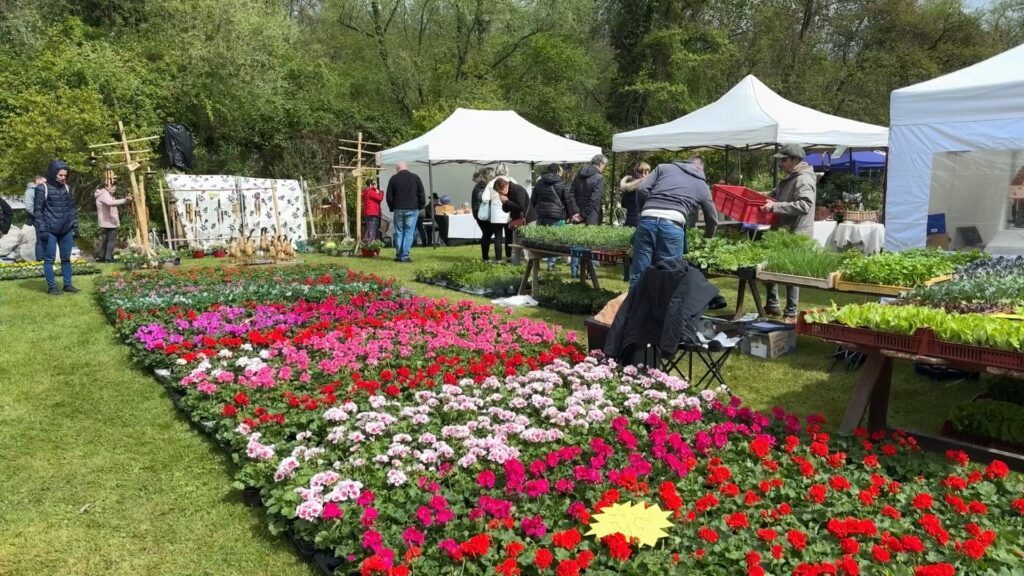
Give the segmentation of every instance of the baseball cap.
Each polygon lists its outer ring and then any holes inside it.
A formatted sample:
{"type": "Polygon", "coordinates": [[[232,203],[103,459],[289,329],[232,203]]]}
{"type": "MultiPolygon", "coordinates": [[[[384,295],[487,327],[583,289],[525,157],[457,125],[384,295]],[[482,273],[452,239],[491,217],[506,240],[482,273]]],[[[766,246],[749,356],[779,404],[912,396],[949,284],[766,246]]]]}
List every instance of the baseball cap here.
{"type": "Polygon", "coordinates": [[[786,144],[772,157],[777,158],[781,158],[794,157],[802,159],[806,157],[804,150],[799,144],[786,144]]]}

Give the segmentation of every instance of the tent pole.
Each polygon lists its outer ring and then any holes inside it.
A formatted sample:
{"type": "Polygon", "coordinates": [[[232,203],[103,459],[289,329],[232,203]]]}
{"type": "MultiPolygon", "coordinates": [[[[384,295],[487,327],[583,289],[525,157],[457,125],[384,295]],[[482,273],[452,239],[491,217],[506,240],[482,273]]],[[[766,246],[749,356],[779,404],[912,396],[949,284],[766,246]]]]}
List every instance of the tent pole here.
{"type": "Polygon", "coordinates": [[[431,229],[431,235],[430,240],[432,249],[436,249],[437,245],[435,241],[435,235],[437,223],[434,217],[434,211],[433,198],[434,192],[433,188],[432,167],[432,163],[428,161],[428,180],[430,191],[429,196],[427,199],[427,208],[426,213],[432,224],[431,229]]]}
{"type": "MultiPolygon", "coordinates": [[[[778,184],[778,163],[777,161],[773,156],[772,161],[772,172],[773,190],[778,184]]],[[[778,153],[779,149],[778,142],[774,146],[774,153],[778,153]]]]}
{"type": "Polygon", "coordinates": [[[616,189],[617,180],[616,167],[616,152],[612,151],[611,156],[611,176],[610,197],[609,224],[615,224],[616,189]]]}
{"type": "Polygon", "coordinates": [[[886,148],[885,160],[884,161],[881,181],[882,193],[882,204],[878,223],[885,224],[886,209],[887,201],[887,191],[888,169],[888,161],[890,154],[890,149],[886,148]]]}

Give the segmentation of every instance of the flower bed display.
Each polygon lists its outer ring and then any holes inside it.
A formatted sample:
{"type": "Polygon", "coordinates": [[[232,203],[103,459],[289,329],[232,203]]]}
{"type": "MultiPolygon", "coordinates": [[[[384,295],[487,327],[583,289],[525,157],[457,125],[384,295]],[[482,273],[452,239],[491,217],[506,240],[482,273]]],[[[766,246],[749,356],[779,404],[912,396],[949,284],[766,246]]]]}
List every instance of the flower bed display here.
{"type": "Polygon", "coordinates": [[[449,288],[471,294],[487,296],[507,296],[516,294],[525,270],[522,266],[517,266],[501,263],[490,263],[477,260],[467,260],[448,264],[435,264],[418,269],[415,274],[415,281],[449,288]]]}
{"type": "MultiPolygon", "coordinates": [[[[0,280],[8,280],[38,278],[44,277],[42,262],[18,262],[16,263],[0,263],[0,280]]],[[[91,262],[83,261],[74,261],[72,264],[72,274],[78,276],[96,274],[100,273],[100,269],[91,262]]],[[[60,275],[59,262],[55,262],[54,266],[56,274],[60,275]]]]}
{"type": "Polygon", "coordinates": [[[951,453],[947,464],[921,454],[912,438],[882,433],[835,439],[822,431],[819,417],[802,421],[780,409],[767,416],[754,412],[721,390],[691,395],[684,381],[658,372],[645,373],[582,354],[572,338],[544,324],[465,302],[455,304],[409,296],[385,282],[348,273],[295,267],[290,270],[220,277],[229,303],[210,302],[217,275],[154,274],[107,280],[101,295],[119,332],[146,366],[163,369],[185,412],[235,455],[239,487],[258,487],[274,532],[286,532],[322,565],[340,565],[339,574],[383,575],[426,574],[572,575],[587,574],[955,574],[1007,573],[1022,562],[1019,534],[1024,511],[1021,480],[998,462],[985,467],[970,464],[965,454],[951,453]],[[259,292],[269,280],[275,291],[259,292]]]}

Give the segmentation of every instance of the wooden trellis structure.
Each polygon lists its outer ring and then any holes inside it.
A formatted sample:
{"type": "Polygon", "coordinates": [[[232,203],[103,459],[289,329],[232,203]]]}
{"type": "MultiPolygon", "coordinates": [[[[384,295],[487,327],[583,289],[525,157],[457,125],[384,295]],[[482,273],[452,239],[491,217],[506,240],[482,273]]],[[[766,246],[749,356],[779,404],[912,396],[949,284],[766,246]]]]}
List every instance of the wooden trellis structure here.
{"type": "Polygon", "coordinates": [[[94,154],[119,157],[120,162],[105,164],[104,182],[108,186],[113,176],[113,168],[122,166],[126,168],[132,188],[133,205],[135,210],[135,227],[136,241],[144,253],[151,256],[156,253],[150,248],[149,239],[149,216],[146,202],[145,179],[138,176],[137,171],[144,165],[151,160],[154,153],[151,148],[132,150],[131,145],[139,147],[139,143],[157,141],[160,136],[153,136],[128,139],[122,121],[118,120],[118,132],[120,139],[114,142],[90,145],[90,150],[97,150],[94,154]],[[120,150],[100,151],[102,148],[119,147],[120,150]]]}
{"type": "Polygon", "coordinates": [[[345,172],[349,170],[356,179],[355,228],[356,228],[355,239],[360,242],[362,238],[361,225],[361,194],[364,182],[364,176],[368,174],[376,175],[381,169],[377,164],[376,159],[377,153],[381,151],[383,144],[365,141],[360,130],[356,140],[340,139],[342,143],[338,148],[345,151],[339,154],[339,164],[331,167],[336,172],[341,188],[341,202],[346,236],[348,236],[347,201],[344,180],[345,172]],[[349,155],[345,152],[354,153],[354,157],[346,164],[344,158],[349,155]],[[364,159],[364,155],[372,155],[372,159],[364,159]]]}

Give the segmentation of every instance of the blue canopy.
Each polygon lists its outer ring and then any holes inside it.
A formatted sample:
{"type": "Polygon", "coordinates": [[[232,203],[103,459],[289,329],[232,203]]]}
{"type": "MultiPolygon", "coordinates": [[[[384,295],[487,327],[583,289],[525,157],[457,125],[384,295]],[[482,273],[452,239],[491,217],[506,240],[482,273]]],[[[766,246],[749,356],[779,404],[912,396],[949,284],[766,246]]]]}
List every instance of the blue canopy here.
{"type": "Polygon", "coordinates": [[[831,171],[842,172],[848,172],[858,176],[861,170],[876,169],[884,168],[886,160],[886,154],[873,151],[853,151],[847,150],[839,158],[832,158],[828,152],[809,153],[805,161],[820,173],[830,166],[831,171]]]}

